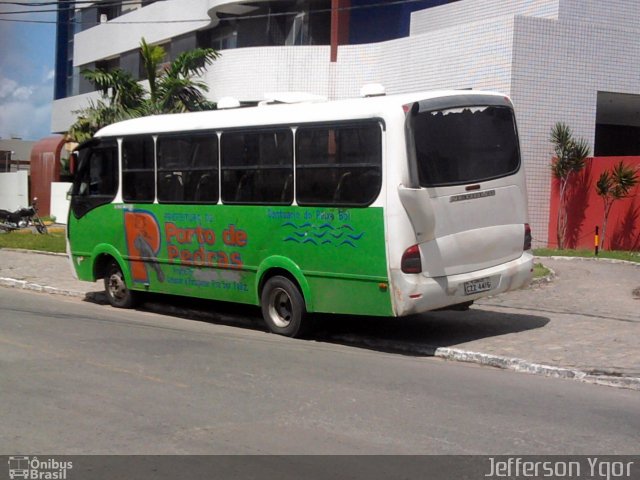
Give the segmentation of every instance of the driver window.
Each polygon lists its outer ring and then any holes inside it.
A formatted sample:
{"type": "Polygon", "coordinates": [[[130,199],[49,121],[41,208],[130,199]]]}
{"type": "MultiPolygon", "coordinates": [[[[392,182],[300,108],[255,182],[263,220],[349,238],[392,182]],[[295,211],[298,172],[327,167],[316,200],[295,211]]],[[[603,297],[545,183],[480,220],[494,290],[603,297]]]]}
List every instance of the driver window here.
{"type": "Polygon", "coordinates": [[[98,206],[110,203],[116,195],[118,187],[118,148],[115,141],[97,143],[79,151],[79,168],[72,189],[71,208],[75,216],[79,218],[98,206]]]}
{"type": "Polygon", "coordinates": [[[112,144],[102,144],[85,152],[81,161],[76,182],[77,190],[73,193],[83,196],[115,196],[117,189],[117,145],[114,141],[112,144]]]}

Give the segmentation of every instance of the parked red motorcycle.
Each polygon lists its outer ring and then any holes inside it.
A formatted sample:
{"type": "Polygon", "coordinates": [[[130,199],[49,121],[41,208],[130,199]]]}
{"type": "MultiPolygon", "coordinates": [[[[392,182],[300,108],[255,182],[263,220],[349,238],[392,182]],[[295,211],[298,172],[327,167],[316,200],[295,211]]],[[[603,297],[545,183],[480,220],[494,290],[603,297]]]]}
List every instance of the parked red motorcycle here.
{"type": "Polygon", "coordinates": [[[38,215],[37,210],[37,197],[35,197],[31,206],[19,209],[13,212],[6,210],[0,209],[0,229],[8,232],[11,231],[30,227],[34,226],[37,232],[41,234],[47,234],[48,231],[46,226],[38,215]]]}

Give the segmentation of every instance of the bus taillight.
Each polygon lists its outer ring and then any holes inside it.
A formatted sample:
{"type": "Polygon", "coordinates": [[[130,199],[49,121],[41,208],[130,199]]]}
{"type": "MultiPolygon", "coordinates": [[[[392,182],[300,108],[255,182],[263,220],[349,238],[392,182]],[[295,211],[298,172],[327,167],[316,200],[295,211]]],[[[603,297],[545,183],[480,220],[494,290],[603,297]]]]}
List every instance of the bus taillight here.
{"type": "Polygon", "coordinates": [[[422,272],[422,267],[420,254],[420,250],[418,245],[413,245],[405,250],[402,257],[401,262],[401,269],[403,273],[408,273],[413,274],[422,272]]]}
{"type": "Polygon", "coordinates": [[[530,250],[532,247],[532,232],[529,224],[525,224],[524,240],[524,244],[523,247],[524,251],[530,250]]]}

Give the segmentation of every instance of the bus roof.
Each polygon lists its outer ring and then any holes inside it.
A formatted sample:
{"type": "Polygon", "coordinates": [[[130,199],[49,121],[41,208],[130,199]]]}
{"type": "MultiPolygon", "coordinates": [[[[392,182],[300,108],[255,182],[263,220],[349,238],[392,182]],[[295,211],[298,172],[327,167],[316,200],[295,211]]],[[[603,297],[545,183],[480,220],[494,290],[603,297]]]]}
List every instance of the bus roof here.
{"type": "Polygon", "coordinates": [[[127,135],[156,134],[188,131],[211,130],[226,128],[255,127],[273,125],[301,124],[315,122],[341,121],[374,118],[382,118],[406,104],[410,104],[419,101],[452,96],[497,96],[505,98],[504,94],[495,92],[464,90],[442,90],[435,91],[401,94],[318,102],[307,102],[288,104],[273,104],[189,113],[156,115],[127,120],[104,127],[96,133],[95,137],[118,137],[127,135]]]}

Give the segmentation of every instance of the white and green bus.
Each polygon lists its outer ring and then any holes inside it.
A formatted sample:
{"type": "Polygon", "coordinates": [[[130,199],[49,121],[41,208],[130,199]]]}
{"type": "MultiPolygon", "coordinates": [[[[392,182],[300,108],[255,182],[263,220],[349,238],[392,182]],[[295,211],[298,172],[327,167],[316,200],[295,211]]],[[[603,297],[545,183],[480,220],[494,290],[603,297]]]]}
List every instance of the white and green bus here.
{"type": "Polygon", "coordinates": [[[164,293],[259,305],[270,331],[293,337],[302,334],[307,313],[320,312],[374,316],[404,316],[452,306],[468,306],[478,298],[524,287],[532,277],[531,233],[528,225],[525,180],[512,104],[505,95],[471,91],[443,91],[334,101],[280,104],[133,119],[105,127],[78,149],[78,167],[72,189],[68,231],[68,249],[77,277],[88,282],[103,278],[109,302],[116,307],[132,307],[138,292],[164,293]]]}

